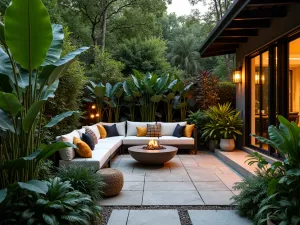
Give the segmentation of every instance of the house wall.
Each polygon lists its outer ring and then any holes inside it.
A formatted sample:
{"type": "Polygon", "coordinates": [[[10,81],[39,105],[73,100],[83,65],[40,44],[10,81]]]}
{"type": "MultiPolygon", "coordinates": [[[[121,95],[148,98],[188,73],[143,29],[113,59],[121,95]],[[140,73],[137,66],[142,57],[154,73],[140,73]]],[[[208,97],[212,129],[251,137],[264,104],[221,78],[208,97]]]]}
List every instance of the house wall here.
{"type": "MultiPolygon", "coordinates": [[[[300,10],[300,4],[296,4],[289,7],[287,16],[284,18],[279,18],[273,19],[270,28],[264,28],[259,30],[258,36],[248,38],[248,42],[244,44],[240,44],[239,48],[237,50],[236,55],[236,59],[237,67],[242,67],[242,84],[237,84],[236,101],[236,106],[239,111],[244,118],[245,112],[245,102],[251,99],[245,99],[245,57],[250,54],[254,53],[264,47],[290,32],[296,28],[300,27],[300,18],[299,14],[300,10]]],[[[244,136],[237,140],[237,147],[241,148],[244,146],[245,138],[244,136]]],[[[251,121],[245,121],[245,123],[251,123],[251,121]]]]}

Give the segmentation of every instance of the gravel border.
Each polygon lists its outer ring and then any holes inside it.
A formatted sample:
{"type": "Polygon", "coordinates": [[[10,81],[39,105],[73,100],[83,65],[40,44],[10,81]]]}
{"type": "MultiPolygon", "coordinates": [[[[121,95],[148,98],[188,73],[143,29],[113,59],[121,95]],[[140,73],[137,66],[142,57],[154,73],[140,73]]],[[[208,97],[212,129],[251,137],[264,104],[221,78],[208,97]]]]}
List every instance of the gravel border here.
{"type": "Polygon", "coordinates": [[[237,206],[102,206],[102,210],[101,214],[102,216],[102,221],[97,225],[107,225],[110,216],[113,210],[160,210],[173,209],[178,210],[179,215],[181,223],[181,225],[192,225],[188,212],[188,210],[235,210],[237,206]]]}

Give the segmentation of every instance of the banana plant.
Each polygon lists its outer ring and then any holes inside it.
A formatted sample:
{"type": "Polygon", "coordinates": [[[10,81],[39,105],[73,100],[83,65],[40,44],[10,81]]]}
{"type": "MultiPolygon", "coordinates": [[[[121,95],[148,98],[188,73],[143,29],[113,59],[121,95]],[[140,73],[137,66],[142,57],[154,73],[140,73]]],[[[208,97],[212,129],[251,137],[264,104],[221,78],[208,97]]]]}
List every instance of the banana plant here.
{"type": "Polygon", "coordinates": [[[174,100],[176,96],[176,88],[175,88],[178,81],[177,79],[174,80],[169,83],[169,84],[165,94],[163,96],[162,102],[163,100],[166,104],[165,107],[166,117],[166,121],[168,122],[172,122],[173,120],[173,115],[175,111],[173,110],[174,100]]]}
{"type": "Polygon", "coordinates": [[[71,115],[76,112],[64,113],[55,117],[44,128],[42,118],[44,106],[48,99],[54,97],[59,83],[59,78],[70,65],[74,61],[75,57],[88,49],[87,47],[80,48],[62,57],[61,56],[63,41],[64,36],[62,26],[57,24],[51,25],[49,15],[41,0],[12,0],[5,13],[4,18],[5,24],[0,23],[0,75],[2,91],[0,93],[0,130],[4,131],[4,136],[1,137],[0,156],[0,184],[4,187],[15,181],[25,181],[36,178],[36,167],[43,158],[48,157],[56,151],[70,145],[63,143],[41,147],[41,134],[44,129],[54,126],[64,118],[71,115]],[[7,86],[3,88],[2,79],[7,86]]]}
{"type": "Polygon", "coordinates": [[[84,99],[88,102],[92,102],[95,103],[97,112],[99,115],[99,117],[97,117],[99,123],[103,119],[104,111],[105,95],[106,91],[106,87],[100,82],[99,84],[95,84],[93,81],[89,81],[90,83],[87,87],[87,88],[90,92],[90,98],[88,98],[84,99]]]}
{"type": "Polygon", "coordinates": [[[108,107],[107,108],[107,114],[108,122],[113,122],[113,121],[112,117],[114,112],[114,117],[115,122],[118,122],[119,120],[120,108],[120,99],[122,96],[124,91],[122,87],[122,83],[120,81],[113,86],[109,83],[106,83],[106,90],[105,99],[104,99],[108,107]]]}
{"type": "Polygon", "coordinates": [[[137,96],[137,91],[136,93],[133,89],[133,85],[127,81],[124,81],[123,83],[123,87],[125,94],[124,99],[127,103],[126,105],[128,106],[129,110],[129,116],[131,121],[134,121],[135,119],[135,112],[136,98],[141,96],[137,96]]]}

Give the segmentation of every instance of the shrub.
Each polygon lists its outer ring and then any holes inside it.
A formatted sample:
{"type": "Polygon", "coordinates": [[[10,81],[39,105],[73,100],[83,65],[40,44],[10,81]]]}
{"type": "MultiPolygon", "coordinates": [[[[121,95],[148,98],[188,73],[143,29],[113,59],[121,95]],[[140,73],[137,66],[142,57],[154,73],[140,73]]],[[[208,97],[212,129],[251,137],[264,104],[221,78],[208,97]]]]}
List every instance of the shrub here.
{"type": "Polygon", "coordinates": [[[219,87],[218,94],[219,99],[219,103],[222,104],[227,103],[225,102],[230,102],[233,108],[235,108],[236,104],[236,85],[231,82],[220,82],[218,83],[219,87]]]}
{"type": "Polygon", "coordinates": [[[187,119],[185,120],[190,124],[195,124],[195,127],[199,128],[197,129],[202,129],[209,120],[209,118],[206,114],[205,112],[199,110],[195,112],[190,112],[187,119]]]}
{"type": "Polygon", "coordinates": [[[71,183],[72,187],[81,192],[90,195],[92,199],[96,201],[100,199],[103,193],[102,194],[103,187],[104,189],[105,184],[101,175],[100,174],[95,172],[96,171],[93,167],[89,167],[80,165],[71,165],[64,167],[60,167],[58,170],[57,176],[61,178],[64,181],[68,181],[71,183]]]}
{"type": "Polygon", "coordinates": [[[88,225],[92,223],[97,217],[100,218],[100,207],[94,204],[90,196],[73,189],[69,181],[62,182],[60,178],[57,177],[46,182],[36,181],[30,181],[26,183],[15,183],[8,187],[7,194],[3,202],[0,203],[0,224],[12,225],[17,224],[23,225],[28,224],[81,224],[88,225]]]}
{"type": "Polygon", "coordinates": [[[54,177],[55,173],[55,169],[53,161],[46,159],[44,160],[42,160],[37,166],[36,171],[37,169],[38,179],[41,180],[47,180],[54,177]]]}

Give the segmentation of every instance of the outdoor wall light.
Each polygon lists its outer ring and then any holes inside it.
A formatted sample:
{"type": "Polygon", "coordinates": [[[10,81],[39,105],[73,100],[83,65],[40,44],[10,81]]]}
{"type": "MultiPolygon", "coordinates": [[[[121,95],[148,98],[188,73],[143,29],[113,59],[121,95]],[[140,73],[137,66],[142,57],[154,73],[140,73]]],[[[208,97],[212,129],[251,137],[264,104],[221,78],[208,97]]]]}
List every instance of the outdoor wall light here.
{"type": "Polygon", "coordinates": [[[236,69],[235,71],[234,69],[233,76],[233,83],[238,84],[238,83],[242,83],[242,73],[241,69],[236,69]]]}

